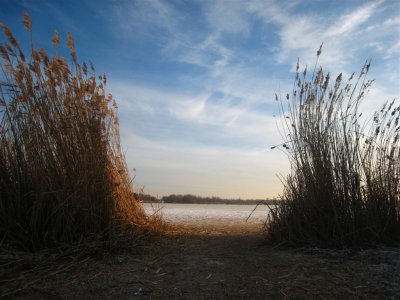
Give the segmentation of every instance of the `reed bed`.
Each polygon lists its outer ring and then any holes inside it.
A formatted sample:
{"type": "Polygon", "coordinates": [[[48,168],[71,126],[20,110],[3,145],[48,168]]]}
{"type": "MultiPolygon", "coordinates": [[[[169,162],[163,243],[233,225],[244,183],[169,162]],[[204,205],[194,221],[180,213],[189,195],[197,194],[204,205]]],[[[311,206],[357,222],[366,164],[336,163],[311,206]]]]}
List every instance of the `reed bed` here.
{"type": "MultiPolygon", "coordinates": [[[[32,26],[29,15],[24,13],[24,25],[31,36],[31,44],[29,58],[25,54],[9,28],[5,25],[0,25],[6,37],[0,48],[1,75],[0,84],[0,239],[2,244],[26,250],[37,250],[43,248],[75,243],[89,237],[107,239],[110,231],[119,228],[132,230],[149,225],[140,201],[135,197],[124,157],[121,151],[116,102],[110,94],[106,94],[106,75],[97,76],[93,65],[79,64],[72,35],[68,34],[67,43],[71,56],[68,60],[56,54],[51,56],[43,49],[35,48],[32,38],[32,26]]],[[[60,38],[56,31],[52,40],[55,54],[59,52],[60,38]]]]}
{"type": "Polygon", "coordinates": [[[373,81],[367,79],[371,61],[367,61],[358,75],[353,73],[346,82],[341,73],[333,82],[329,73],[325,73],[318,65],[318,58],[322,51],[322,44],[317,53],[317,59],[311,79],[306,68],[301,74],[298,63],[292,94],[285,97],[276,96],[281,112],[281,133],[285,142],[277,146],[287,153],[291,167],[291,174],[282,179],[284,186],[281,204],[272,208],[267,221],[268,238],[272,241],[307,244],[324,247],[350,247],[400,241],[400,154],[399,127],[400,107],[396,105],[394,100],[384,104],[381,110],[375,113],[369,122],[363,122],[359,108],[373,81]]]}

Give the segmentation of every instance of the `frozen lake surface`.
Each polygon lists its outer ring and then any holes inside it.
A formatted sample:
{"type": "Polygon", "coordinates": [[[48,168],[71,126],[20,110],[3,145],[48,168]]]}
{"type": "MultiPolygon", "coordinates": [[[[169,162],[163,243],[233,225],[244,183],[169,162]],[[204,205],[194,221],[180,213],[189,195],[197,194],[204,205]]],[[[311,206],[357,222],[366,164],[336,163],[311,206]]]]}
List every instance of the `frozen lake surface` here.
{"type": "Polygon", "coordinates": [[[152,214],[156,211],[160,210],[164,219],[168,222],[176,224],[191,225],[212,225],[219,224],[228,227],[237,225],[256,224],[262,225],[266,219],[269,210],[266,205],[259,205],[246,222],[246,220],[256,206],[254,205],[243,205],[209,204],[174,204],[170,203],[154,204],[145,203],[144,206],[147,213],[152,214]]]}

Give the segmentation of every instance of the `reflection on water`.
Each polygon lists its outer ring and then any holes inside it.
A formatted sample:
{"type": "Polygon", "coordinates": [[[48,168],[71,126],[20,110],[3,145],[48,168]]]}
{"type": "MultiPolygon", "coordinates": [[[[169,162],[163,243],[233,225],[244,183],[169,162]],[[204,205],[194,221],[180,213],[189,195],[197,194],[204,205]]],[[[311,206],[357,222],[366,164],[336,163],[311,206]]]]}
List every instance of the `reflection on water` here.
{"type": "MultiPolygon", "coordinates": [[[[254,205],[236,205],[214,204],[173,204],[169,203],[157,204],[153,204],[145,203],[144,206],[147,213],[151,215],[155,211],[161,210],[163,218],[167,221],[173,223],[189,225],[196,224],[202,224],[204,225],[218,223],[223,223],[228,226],[240,223],[245,223],[250,214],[256,206],[254,205]]],[[[266,205],[259,205],[249,218],[247,223],[254,224],[262,224],[266,218],[269,210],[266,205]]]]}

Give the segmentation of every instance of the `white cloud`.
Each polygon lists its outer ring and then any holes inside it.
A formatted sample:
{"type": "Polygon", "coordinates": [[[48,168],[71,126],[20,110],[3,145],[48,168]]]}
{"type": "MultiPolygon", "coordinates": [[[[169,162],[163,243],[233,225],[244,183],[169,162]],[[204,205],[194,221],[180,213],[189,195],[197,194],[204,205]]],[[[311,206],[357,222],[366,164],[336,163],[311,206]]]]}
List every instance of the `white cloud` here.
{"type": "Polygon", "coordinates": [[[201,98],[199,99],[194,99],[182,101],[176,103],[172,103],[169,107],[169,112],[177,118],[180,118],[188,120],[195,120],[199,118],[199,117],[204,111],[206,104],[207,99],[205,98],[201,98]]]}
{"type": "Polygon", "coordinates": [[[397,95],[395,91],[390,91],[378,82],[374,82],[370,89],[368,93],[363,100],[360,109],[365,115],[371,118],[374,112],[380,110],[385,102],[392,101],[395,97],[399,102],[400,98],[400,87],[397,88],[397,95]]]}
{"type": "MultiPolygon", "coordinates": [[[[174,90],[154,85],[145,86],[136,82],[124,82],[114,85],[125,118],[121,121],[124,140],[130,150],[127,154],[129,164],[138,170],[138,183],[145,185],[151,194],[186,193],[232,197],[261,197],[277,195],[283,188],[274,174],[288,172],[287,158],[279,152],[270,152],[268,148],[281,142],[272,113],[274,105],[273,94],[281,90],[283,94],[290,90],[291,82],[280,82],[282,76],[273,72],[294,65],[298,56],[303,64],[313,67],[319,45],[324,42],[323,54],[320,58],[321,65],[335,76],[340,72],[351,73],[358,69],[361,53],[377,53],[388,62],[378,71],[386,70],[384,80],[398,81],[399,71],[394,62],[399,62],[400,18],[391,15],[384,21],[376,17],[387,9],[384,1],[372,1],[358,7],[351,5],[352,11],[340,9],[341,14],[333,16],[323,11],[299,12],[297,2],[265,0],[196,2],[203,8],[204,15],[200,15],[209,26],[196,31],[187,26],[187,15],[182,15],[171,3],[153,0],[145,2],[138,1],[126,11],[120,10],[121,15],[127,13],[130,18],[122,23],[128,33],[139,28],[151,36],[154,28],[161,29],[155,37],[163,41],[159,45],[164,59],[201,67],[199,73],[182,74],[180,79],[189,78],[185,87],[177,83],[174,90]],[[256,22],[261,22],[265,28],[268,50],[275,56],[251,60],[245,47],[239,50],[226,41],[249,40],[256,22]],[[262,70],[261,59],[266,59],[271,69],[262,70]],[[268,44],[270,37],[278,38],[278,43],[268,44]]],[[[362,107],[368,113],[374,111],[383,102],[399,95],[399,91],[377,79],[378,83],[374,84],[362,107]]]]}
{"type": "Polygon", "coordinates": [[[120,111],[125,114],[131,114],[136,111],[140,114],[149,114],[153,115],[166,110],[169,102],[174,101],[181,101],[185,99],[185,95],[181,93],[174,93],[165,91],[161,89],[155,88],[134,82],[122,81],[113,80],[108,85],[108,91],[113,94],[114,97],[117,101],[120,111]]]}
{"type": "Polygon", "coordinates": [[[243,8],[243,4],[244,2],[236,0],[219,0],[215,1],[208,2],[205,8],[207,21],[210,23],[216,33],[221,34],[225,33],[232,34],[238,34],[245,37],[250,34],[250,25],[246,12],[243,8]]]}
{"type": "Polygon", "coordinates": [[[324,42],[323,54],[320,58],[320,62],[325,68],[330,70],[335,73],[346,71],[350,73],[354,70],[348,70],[349,66],[354,67],[354,62],[359,52],[365,50],[365,45],[369,43],[375,43],[374,45],[384,40],[387,34],[393,34],[394,27],[388,25],[396,22],[397,18],[393,18],[389,19],[382,24],[379,20],[370,21],[383,10],[383,1],[373,1],[353,10],[352,12],[345,12],[341,15],[337,16],[330,16],[322,12],[299,13],[295,10],[289,8],[280,2],[274,1],[251,1],[250,10],[261,18],[265,24],[273,23],[278,26],[278,33],[280,40],[280,46],[276,53],[278,63],[294,62],[298,56],[303,64],[313,65],[316,58],[316,51],[321,43],[324,42]],[[388,31],[383,29],[385,28],[391,29],[388,31]],[[363,33],[368,30],[368,34],[363,33]]]}
{"type": "Polygon", "coordinates": [[[350,13],[340,16],[338,20],[332,25],[328,28],[326,33],[326,37],[332,37],[339,36],[345,34],[350,34],[355,31],[358,27],[364,23],[374,14],[376,10],[384,1],[375,1],[365,5],[361,7],[350,13]]]}
{"type": "Polygon", "coordinates": [[[400,40],[399,40],[395,42],[396,43],[386,48],[386,54],[384,58],[387,59],[393,58],[391,57],[394,55],[398,55],[400,52],[400,40]]]}
{"type": "Polygon", "coordinates": [[[114,5],[112,8],[115,15],[114,19],[117,20],[120,27],[128,36],[142,36],[142,34],[148,33],[155,29],[162,29],[166,31],[170,34],[173,34],[176,30],[179,21],[181,17],[175,9],[165,1],[153,0],[148,0],[146,1],[138,1],[118,3],[118,5],[114,5]]]}
{"type": "Polygon", "coordinates": [[[201,41],[191,41],[190,38],[185,38],[185,45],[181,39],[170,39],[164,50],[165,52],[171,60],[190,64],[203,67],[215,76],[219,75],[222,69],[229,64],[234,52],[221,45],[218,41],[219,35],[214,33],[207,36],[201,41]]]}
{"type": "MultiPolygon", "coordinates": [[[[232,95],[226,93],[220,102],[212,98],[213,92],[205,92],[199,96],[187,93],[178,93],[151,86],[147,87],[134,82],[114,82],[108,90],[113,94],[119,105],[120,114],[126,119],[126,127],[142,126],[142,122],[153,122],[152,126],[161,126],[165,128],[176,126],[182,126],[188,128],[188,126],[199,126],[204,129],[203,135],[211,135],[206,129],[213,125],[215,135],[220,135],[231,140],[234,144],[267,146],[276,143],[280,137],[274,134],[276,126],[273,117],[265,111],[257,111],[252,105],[262,103],[259,98],[254,103],[245,99],[235,104],[231,102],[232,95]],[[172,124],[173,119],[180,124],[172,124]],[[174,118],[166,123],[165,119],[174,118]]],[[[251,91],[235,90],[237,95],[244,96],[251,91]]],[[[264,93],[260,92],[260,97],[264,93]]],[[[200,141],[203,136],[199,136],[200,141]]]]}

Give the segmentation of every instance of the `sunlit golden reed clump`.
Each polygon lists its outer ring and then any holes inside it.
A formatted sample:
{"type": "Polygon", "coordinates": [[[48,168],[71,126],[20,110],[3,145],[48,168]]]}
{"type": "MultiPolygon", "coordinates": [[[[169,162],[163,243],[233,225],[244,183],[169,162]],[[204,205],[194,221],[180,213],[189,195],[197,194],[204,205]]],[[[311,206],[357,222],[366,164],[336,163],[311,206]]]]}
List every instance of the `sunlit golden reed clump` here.
{"type": "MultiPolygon", "coordinates": [[[[358,76],[354,72],[346,82],[341,73],[332,84],[330,74],[315,66],[312,78],[308,79],[306,70],[301,74],[297,63],[297,72],[292,94],[283,98],[276,96],[280,104],[282,119],[282,135],[285,140],[281,146],[287,153],[290,161],[292,173],[284,180],[284,193],[280,205],[271,210],[268,224],[268,235],[271,240],[308,244],[326,247],[344,247],[376,244],[396,241],[400,241],[400,107],[395,105],[394,100],[383,105],[382,109],[373,115],[370,125],[362,125],[359,108],[373,81],[366,78],[371,63],[367,61],[358,76]]],[[[317,57],[322,53],[320,47],[317,57]]]]}
{"type": "MultiPolygon", "coordinates": [[[[71,62],[57,55],[51,56],[43,49],[35,49],[32,40],[29,58],[25,56],[20,46],[7,26],[0,25],[7,39],[0,47],[2,73],[0,79],[0,239],[26,249],[35,249],[78,241],[87,236],[103,236],[112,228],[123,226],[131,226],[136,227],[144,224],[146,220],[141,203],[136,199],[132,189],[125,160],[120,149],[118,119],[116,115],[117,106],[111,95],[105,93],[106,75],[96,77],[93,65],[79,65],[72,36],[68,34],[67,44],[70,50],[71,62]]],[[[31,33],[32,25],[28,14],[24,14],[24,26],[31,33]]],[[[56,31],[52,40],[56,49],[60,44],[60,39],[56,31]]]]}

